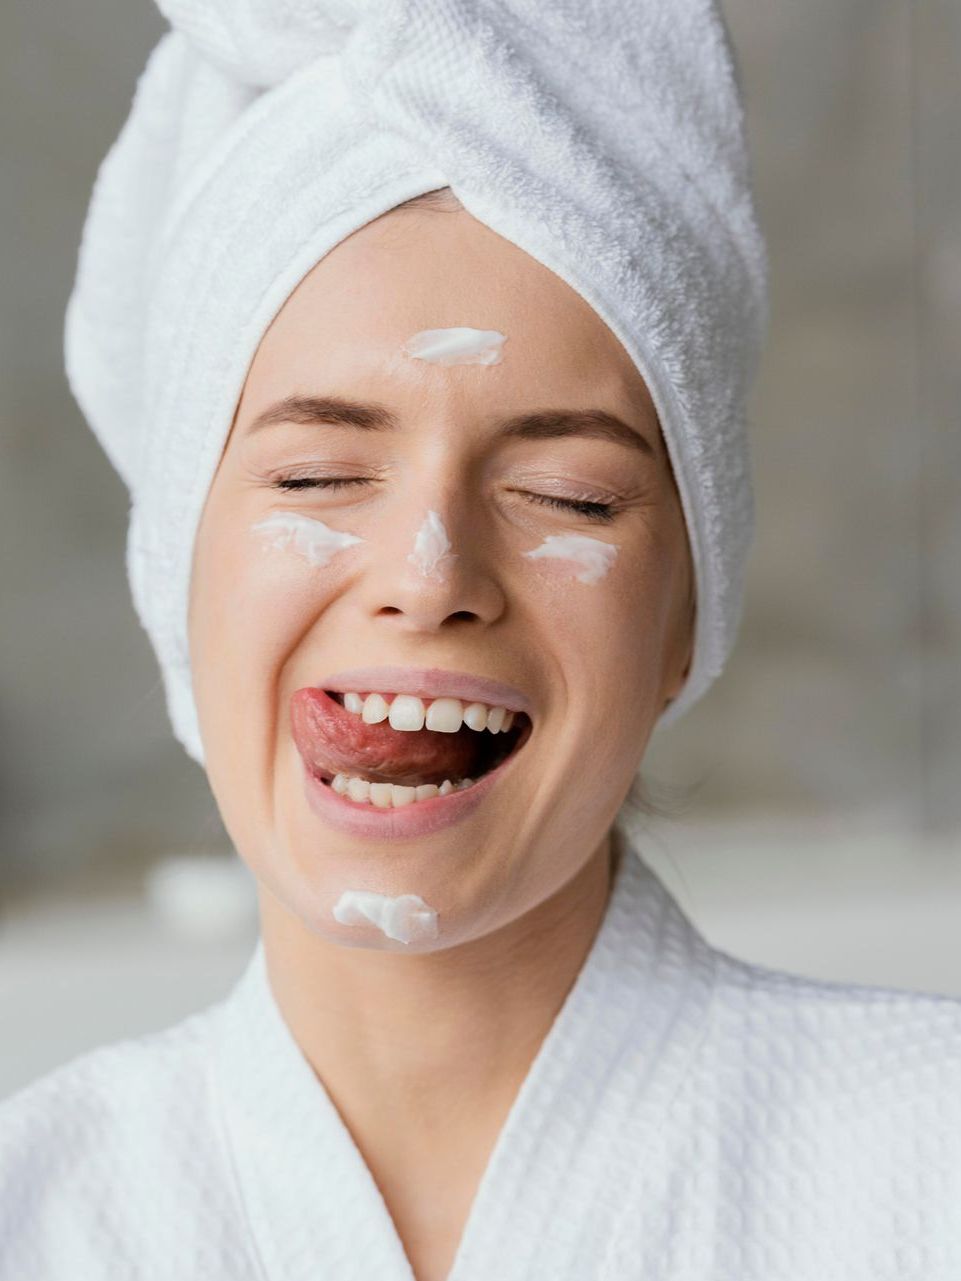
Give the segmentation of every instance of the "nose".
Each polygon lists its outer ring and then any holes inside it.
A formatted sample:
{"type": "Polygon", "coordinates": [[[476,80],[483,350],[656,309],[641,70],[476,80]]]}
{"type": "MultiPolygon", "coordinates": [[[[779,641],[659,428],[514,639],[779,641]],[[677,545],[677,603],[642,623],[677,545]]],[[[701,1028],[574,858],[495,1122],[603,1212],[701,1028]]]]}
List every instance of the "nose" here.
{"type": "Polygon", "coordinates": [[[373,549],[364,589],[369,616],[391,624],[398,632],[434,634],[455,629],[493,624],[504,612],[506,600],[502,586],[490,557],[490,542],[468,509],[448,501],[434,501],[432,505],[408,506],[402,519],[373,549]]]}

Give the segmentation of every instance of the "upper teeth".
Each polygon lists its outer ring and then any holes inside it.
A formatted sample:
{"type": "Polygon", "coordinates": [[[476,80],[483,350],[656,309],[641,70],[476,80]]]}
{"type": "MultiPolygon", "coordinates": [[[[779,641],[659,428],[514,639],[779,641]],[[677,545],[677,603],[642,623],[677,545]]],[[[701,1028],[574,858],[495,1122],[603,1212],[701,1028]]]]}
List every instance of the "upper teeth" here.
{"type": "Polygon", "coordinates": [[[365,722],[373,724],[388,720],[392,728],[403,731],[417,731],[425,728],[436,731],[450,733],[457,732],[463,723],[475,731],[505,732],[511,728],[516,713],[503,707],[491,706],[478,702],[466,704],[457,698],[441,697],[427,702],[416,696],[402,694],[389,695],[373,692],[364,695],[354,692],[346,692],[343,697],[346,710],[360,715],[365,722]]]}

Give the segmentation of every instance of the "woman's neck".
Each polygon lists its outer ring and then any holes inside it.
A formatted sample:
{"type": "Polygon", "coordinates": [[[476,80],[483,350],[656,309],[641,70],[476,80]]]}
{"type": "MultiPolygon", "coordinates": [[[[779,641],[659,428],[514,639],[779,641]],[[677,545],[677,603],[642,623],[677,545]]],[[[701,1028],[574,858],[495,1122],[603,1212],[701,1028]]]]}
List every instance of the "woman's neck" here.
{"type": "Polygon", "coordinates": [[[456,1133],[458,1126],[474,1126],[485,1110],[502,1121],[582,966],[603,919],[612,883],[615,844],[608,834],[573,879],[535,909],[495,933],[454,948],[411,956],[334,945],[312,933],[266,890],[261,892],[261,922],[267,968],[274,997],[293,1035],[362,1149],[370,1150],[384,1133],[397,1148],[413,1151],[423,1134],[456,1133]]]}

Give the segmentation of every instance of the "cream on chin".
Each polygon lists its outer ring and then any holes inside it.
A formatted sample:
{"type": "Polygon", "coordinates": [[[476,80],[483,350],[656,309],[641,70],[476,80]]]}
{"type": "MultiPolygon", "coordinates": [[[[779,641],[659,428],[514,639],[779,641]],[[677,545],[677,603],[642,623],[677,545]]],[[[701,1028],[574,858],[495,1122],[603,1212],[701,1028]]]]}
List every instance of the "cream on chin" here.
{"type": "Polygon", "coordinates": [[[437,937],[437,913],[417,894],[406,894],[394,897],[367,890],[344,890],[331,912],[338,923],[349,926],[372,924],[389,938],[406,944],[419,939],[437,937]]]}

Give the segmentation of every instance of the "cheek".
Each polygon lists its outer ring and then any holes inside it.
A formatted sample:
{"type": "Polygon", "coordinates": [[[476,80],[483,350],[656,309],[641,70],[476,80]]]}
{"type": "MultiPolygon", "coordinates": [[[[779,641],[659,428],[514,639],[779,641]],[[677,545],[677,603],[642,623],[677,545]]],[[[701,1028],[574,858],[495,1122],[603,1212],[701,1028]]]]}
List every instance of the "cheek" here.
{"type": "Polygon", "coordinates": [[[524,560],[560,563],[564,568],[566,575],[581,585],[593,585],[605,579],[617,563],[620,553],[619,544],[580,534],[547,535],[538,546],[523,553],[524,560]]]}
{"type": "Polygon", "coordinates": [[[656,648],[662,632],[669,593],[669,566],[632,548],[611,543],[603,544],[604,552],[588,547],[585,540],[573,556],[523,554],[519,565],[520,589],[524,597],[559,628],[559,634],[576,638],[601,637],[606,647],[617,646],[618,640],[629,636],[632,653],[642,642],[656,648]]]}
{"type": "Polygon", "coordinates": [[[267,715],[272,694],[284,661],[336,593],[343,576],[335,556],[329,564],[318,566],[291,547],[279,548],[247,525],[219,531],[199,544],[195,573],[196,585],[192,605],[192,649],[196,694],[219,719],[242,718],[248,732],[259,707],[267,715]]]}
{"type": "Polygon", "coordinates": [[[519,589],[554,654],[564,683],[578,691],[578,699],[589,699],[588,704],[636,724],[642,723],[656,702],[660,682],[671,595],[670,564],[666,558],[647,547],[638,549],[624,542],[604,573],[591,582],[580,581],[580,563],[552,557],[521,559],[519,589]]]}

